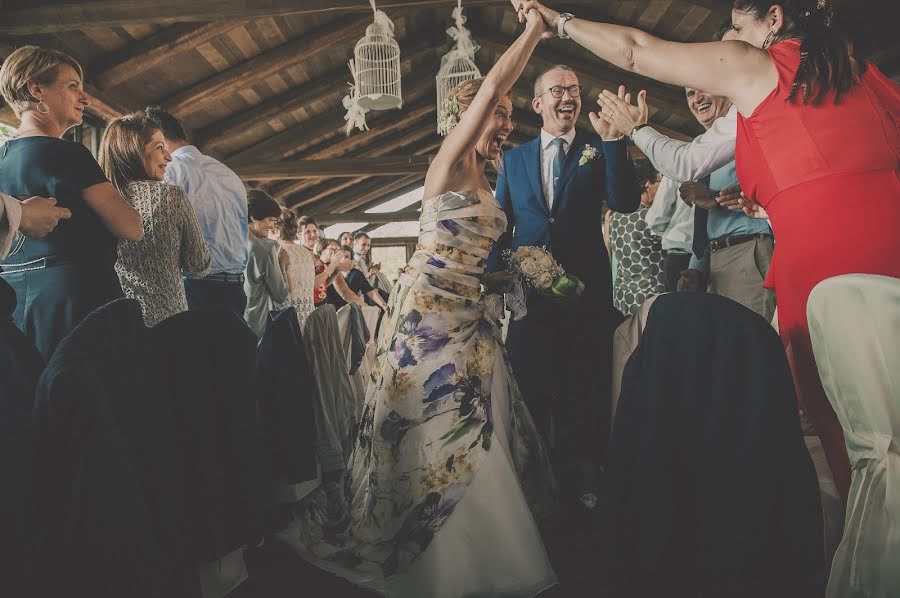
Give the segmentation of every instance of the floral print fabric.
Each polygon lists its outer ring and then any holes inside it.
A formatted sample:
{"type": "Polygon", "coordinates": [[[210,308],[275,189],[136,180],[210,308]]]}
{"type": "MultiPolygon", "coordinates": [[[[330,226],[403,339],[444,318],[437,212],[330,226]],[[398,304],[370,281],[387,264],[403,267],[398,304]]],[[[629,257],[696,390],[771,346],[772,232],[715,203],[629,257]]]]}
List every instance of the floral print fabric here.
{"type": "MultiPolygon", "coordinates": [[[[506,230],[506,217],[488,191],[449,192],[423,201],[419,244],[391,294],[378,343],[376,362],[348,471],[345,492],[350,503],[350,525],[343,530],[329,530],[323,492],[306,503],[292,529],[292,540],[314,556],[330,560],[339,570],[350,570],[365,578],[384,578],[404,569],[423,552],[465,494],[493,440],[494,424],[491,407],[492,371],[499,351],[504,365],[509,368],[497,326],[486,311],[479,280],[493,242],[506,230]]],[[[553,481],[538,434],[514,384],[511,389],[509,442],[520,483],[534,511],[549,510],[553,497],[553,481]]]]}

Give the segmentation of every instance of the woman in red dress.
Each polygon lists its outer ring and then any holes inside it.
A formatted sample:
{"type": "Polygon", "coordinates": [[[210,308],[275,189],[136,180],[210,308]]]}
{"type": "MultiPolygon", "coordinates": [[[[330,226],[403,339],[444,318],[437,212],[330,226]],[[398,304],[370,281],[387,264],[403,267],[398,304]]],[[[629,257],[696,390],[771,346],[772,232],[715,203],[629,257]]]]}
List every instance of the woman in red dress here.
{"type": "MultiPolygon", "coordinates": [[[[731,98],[739,112],[736,151],[737,174],[745,195],[768,212],[777,243],[766,284],[776,290],[780,333],[791,364],[800,404],[820,435],[835,481],[845,500],[849,489],[850,471],[842,430],[821,385],[810,344],[806,314],[807,295],[819,281],[842,274],[863,273],[900,277],[900,181],[898,175],[900,136],[897,126],[900,98],[897,86],[871,65],[854,65],[845,40],[830,27],[831,11],[829,0],[735,0],[732,11],[733,41],[688,44],[663,41],[637,29],[570,18],[561,24],[563,33],[601,58],[627,70],[665,82],[731,98]]],[[[560,31],[559,13],[536,2],[512,1],[519,11],[537,8],[553,31],[560,31]]],[[[606,112],[616,107],[601,102],[606,112]]]]}

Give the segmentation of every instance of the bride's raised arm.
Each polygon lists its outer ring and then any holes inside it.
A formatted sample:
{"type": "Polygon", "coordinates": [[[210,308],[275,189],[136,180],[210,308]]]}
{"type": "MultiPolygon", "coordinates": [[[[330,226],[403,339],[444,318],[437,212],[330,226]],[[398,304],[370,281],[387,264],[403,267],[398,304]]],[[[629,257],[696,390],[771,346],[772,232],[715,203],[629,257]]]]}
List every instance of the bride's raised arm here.
{"type": "MultiPolygon", "coordinates": [[[[682,43],[666,41],[635,28],[572,18],[565,23],[565,34],[600,58],[620,68],[666,83],[703,90],[708,93],[731,98],[742,114],[749,115],[777,84],[777,71],[765,51],[743,41],[724,41],[704,43],[682,43]]],[[[560,13],[535,1],[511,0],[522,20],[522,11],[538,10],[553,35],[558,31],[558,18],[560,13]]]]}
{"type": "Polygon", "coordinates": [[[533,11],[525,16],[526,26],[525,30],[505,52],[489,71],[471,104],[462,115],[458,125],[454,127],[446,137],[429,169],[451,167],[473,151],[474,145],[483,132],[488,120],[492,118],[496,106],[500,99],[507,95],[523,71],[534,49],[547,29],[543,20],[537,12],[533,11]]]}

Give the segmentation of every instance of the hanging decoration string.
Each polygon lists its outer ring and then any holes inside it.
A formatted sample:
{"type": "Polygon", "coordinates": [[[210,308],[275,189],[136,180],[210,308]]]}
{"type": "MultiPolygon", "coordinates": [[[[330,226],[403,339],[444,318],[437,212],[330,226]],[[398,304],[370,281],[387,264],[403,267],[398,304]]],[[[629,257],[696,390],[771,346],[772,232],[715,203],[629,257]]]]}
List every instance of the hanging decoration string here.
{"type": "Polygon", "coordinates": [[[343,119],[346,121],[345,132],[348,137],[355,127],[361,131],[369,130],[367,125],[365,116],[368,110],[359,105],[359,94],[357,82],[358,80],[354,60],[351,59],[348,64],[354,83],[347,83],[350,87],[350,91],[348,95],[344,96],[342,103],[347,112],[343,119]]]}

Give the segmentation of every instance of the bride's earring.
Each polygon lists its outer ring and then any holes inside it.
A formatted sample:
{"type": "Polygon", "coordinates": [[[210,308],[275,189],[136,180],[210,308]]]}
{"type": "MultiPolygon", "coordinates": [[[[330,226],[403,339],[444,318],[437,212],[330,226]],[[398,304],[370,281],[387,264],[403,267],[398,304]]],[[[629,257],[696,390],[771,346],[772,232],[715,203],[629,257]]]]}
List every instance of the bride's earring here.
{"type": "Polygon", "coordinates": [[[771,44],[774,38],[774,30],[770,30],[765,39],[762,48],[764,49],[768,48],[771,44]]]}
{"type": "Polygon", "coordinates": [[[45,115],[50,113],[50,110],[48,106],[44,103],[42,99],[39,99],[37,104],[35,108],[40,114],[44,114],[45,115]],[[43,110],[41,109],[43,106],[43,110]]]}

